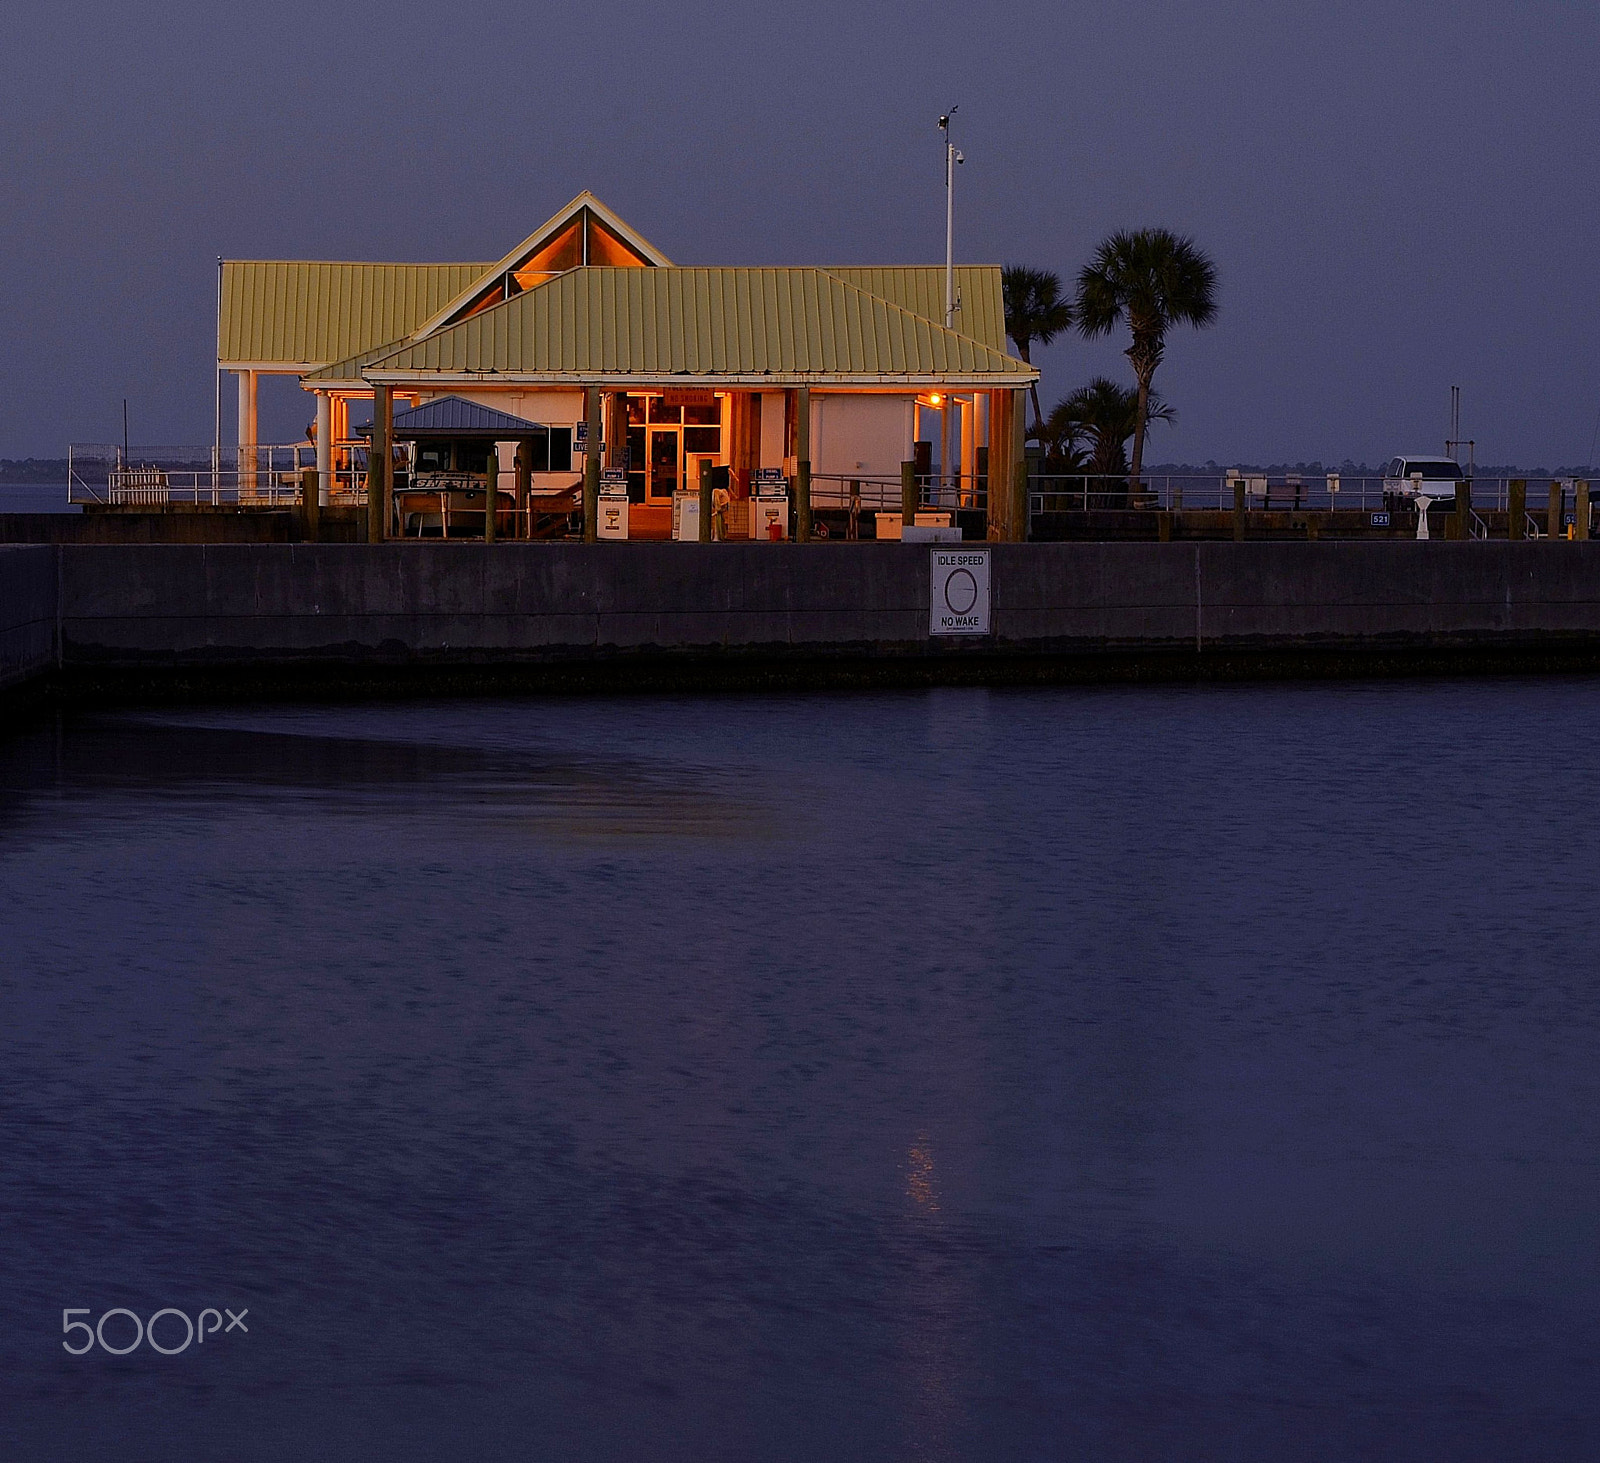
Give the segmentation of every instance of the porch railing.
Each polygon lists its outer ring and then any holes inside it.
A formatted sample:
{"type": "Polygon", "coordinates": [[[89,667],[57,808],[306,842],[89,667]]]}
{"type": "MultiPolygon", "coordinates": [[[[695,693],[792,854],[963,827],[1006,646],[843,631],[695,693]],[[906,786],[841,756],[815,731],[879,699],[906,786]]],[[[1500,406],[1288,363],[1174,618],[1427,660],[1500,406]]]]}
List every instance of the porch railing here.
{"type": "MultiPolygon", "coordinates": [[[[1253,511],[1379,511],[1387,506],[1384,477],[1337,475],[1337,483],[1324,474],[1267,474],[1243,471],[1236,480],[1226,474],[1145,474],[1138,489],[1132,489],[1127,475],[1033,473],[1029,479],[1029,513],[1086,512],[1131,508],[1232,510],[1236,481],[1244,484],[1246,507],[1253,511]]],[[[1469,479],[1473,509],[1502,512],[1508,508],[1510,477],[1480,477],[1469,479]]],[[[1537,502],[1553,488],[1571,494],[1567,480],[1526,478],[1528,501],[1537,502]]],[[[1454,484],[1442,481],[1422,486],[1436,488],[1440,497],[1454,497],[1454,484]]]]}
{"type": "MultiPolygon", "coordinates": [[[[850,474],[814,474],[811,480],[811,499],[813,508],[850,508],[854,502],[864,512],[900,512],[903,506],[901,479],[850,474]]],[[[987,485],[985,477],[969,475],[918,474],[918,506],[929,509],[957,509],[984,510],[987,502],[987,485]]]]}
{"type": "MultiPolygon", "coordinates": [[[[316,466],[316,448],[307,444],[263,444],[253,449],[203,446],[137,446],[126,450],[119,445],[72,443],[68,449],[67,495],[69,503],[90,505],[153,506],[176,504],[283,506],[300,502],[302,472],[316,466]]],[[[326,489],[330,503],[365,503],[366,443],[342,442],[333,445],[334,466],[326,489]]]]}

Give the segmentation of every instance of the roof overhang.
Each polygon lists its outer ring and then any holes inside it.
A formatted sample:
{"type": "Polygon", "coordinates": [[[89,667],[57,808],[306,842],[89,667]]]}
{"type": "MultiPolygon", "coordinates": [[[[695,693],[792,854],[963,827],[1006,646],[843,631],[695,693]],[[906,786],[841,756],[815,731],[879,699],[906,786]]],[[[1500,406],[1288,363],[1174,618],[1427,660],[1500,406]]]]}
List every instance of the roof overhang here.
{"type": "Polygon", "coordinates": [[[217,364],[218,371],[240,372],[251,371],[261,374],[304,376],[321,369],[331,363],[325,362],[288,362],[275,360],[255,361],[219,360],[217,364]]]}
{"type": "Polygon", "coordinates": [[[364,384],[434,389],[450,386],[562,386],[571,389],[597,388],[670,389],[675,387],[792,389],[803,387],[823,387],[918,390],[925,387],[1022,390],[1041,378],[1036,370],[1003,374],[941,373],[913,374],[805,373],[722,375],[694,375],[647,373],[542,373],[388,372],[373,370],[364,375],[364,384]]]}

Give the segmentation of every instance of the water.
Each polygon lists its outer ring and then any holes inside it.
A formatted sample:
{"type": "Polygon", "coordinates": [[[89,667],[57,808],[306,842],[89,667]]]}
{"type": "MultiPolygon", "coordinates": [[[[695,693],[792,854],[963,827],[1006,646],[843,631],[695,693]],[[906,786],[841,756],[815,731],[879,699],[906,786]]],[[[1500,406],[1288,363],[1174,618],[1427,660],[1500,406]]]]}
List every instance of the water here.
{"type": "Polygon", "coordinates": [[[1593,956],[1600,820],[1588,758],[1600,681],[1513,682],[543,701],[134,713],[67,720],[0,743],[0,1457],[24,1459],[1055,1459],[1572,1459],[1600,1435],[1600,1004],[1593,956]],[[63,1352],[62,1309],[248,1309],[243,1325],[174,1356],[63,1352]]]}
{"type": "Polygon", "coordinates": [[[26,484],[0,483],[0,513],[82,513],[82,507],[68,502],[65,482],[51,484],[26,484]]]}

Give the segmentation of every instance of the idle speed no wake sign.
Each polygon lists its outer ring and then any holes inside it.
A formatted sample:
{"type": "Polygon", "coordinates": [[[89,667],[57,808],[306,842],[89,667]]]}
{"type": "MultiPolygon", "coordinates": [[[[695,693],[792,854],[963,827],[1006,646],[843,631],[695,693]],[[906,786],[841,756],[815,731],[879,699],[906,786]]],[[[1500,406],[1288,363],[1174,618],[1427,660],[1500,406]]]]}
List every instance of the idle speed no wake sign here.
{"type": "Polygon", "coordinates": [[[930,635],[984,635],[990,633],[990,555],[987,549],[950,549],[934,548],[930,558],[930,635]]]}

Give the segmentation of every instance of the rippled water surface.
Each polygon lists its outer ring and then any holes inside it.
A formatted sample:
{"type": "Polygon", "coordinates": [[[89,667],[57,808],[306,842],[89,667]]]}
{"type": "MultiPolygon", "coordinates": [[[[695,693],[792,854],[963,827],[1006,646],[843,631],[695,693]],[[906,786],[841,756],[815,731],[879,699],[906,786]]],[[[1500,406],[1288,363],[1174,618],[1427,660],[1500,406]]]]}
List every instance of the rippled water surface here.
{"type": "Polygon", "coordinates": [[[128,713],[46,723],[0,744],[0,1454],[16,1459],[1487,1459],[1584,1457],[1600,1440],[1600,798],[1591,761],[1600,682],[1516,682],[490,702],[128,713]],[[246,1326],[174,1355],[63,1352],[62,1310],[247,1308],[246,1326]]]}

